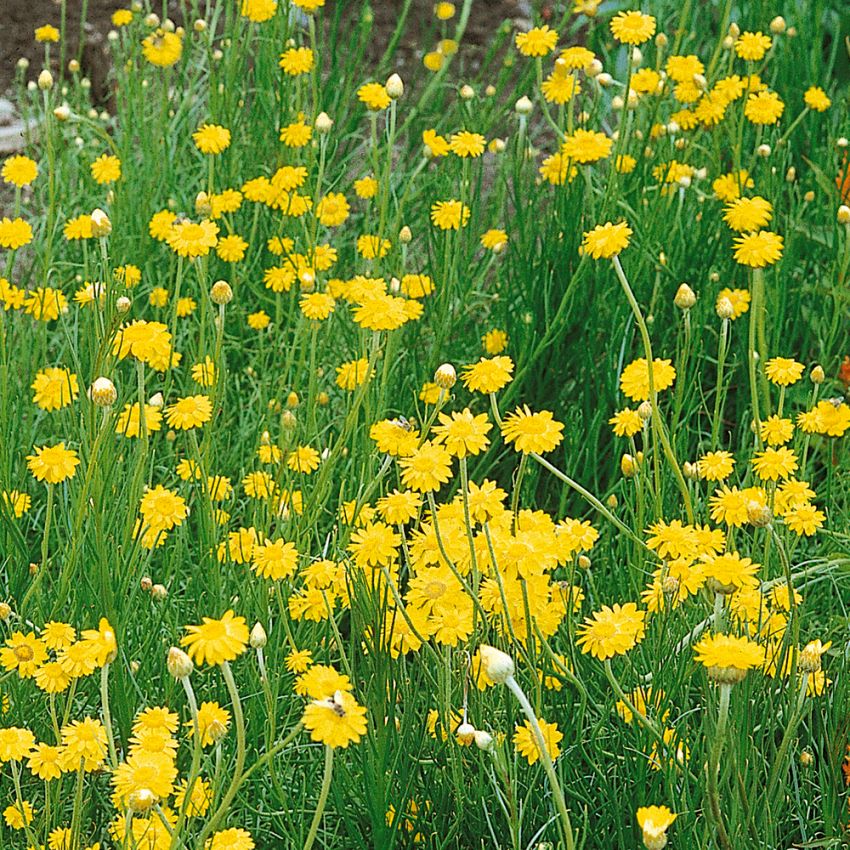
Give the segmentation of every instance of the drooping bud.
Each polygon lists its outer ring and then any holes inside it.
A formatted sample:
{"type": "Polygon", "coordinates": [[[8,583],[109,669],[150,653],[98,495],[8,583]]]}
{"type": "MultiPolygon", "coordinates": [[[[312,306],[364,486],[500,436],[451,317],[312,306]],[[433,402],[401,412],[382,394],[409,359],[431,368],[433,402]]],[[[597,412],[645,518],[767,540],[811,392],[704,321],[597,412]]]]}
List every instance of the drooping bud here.
{"type": "Polygon", "coordinates": [[[187,678],[192,674],[194,668],[194,664],[188,655],[182,650],[173,646],[168,650],[167,661],[167,667],[168,671],[175,679],[180,680],[187,678]]]}
{"type": "Polygon", "coordinates": [[[482,644],[479,649],[482,670],[489,679],[498,684],[502,684],[514,675],[515,667],[513,660],[508,654],[490,645],[482,644]]]}

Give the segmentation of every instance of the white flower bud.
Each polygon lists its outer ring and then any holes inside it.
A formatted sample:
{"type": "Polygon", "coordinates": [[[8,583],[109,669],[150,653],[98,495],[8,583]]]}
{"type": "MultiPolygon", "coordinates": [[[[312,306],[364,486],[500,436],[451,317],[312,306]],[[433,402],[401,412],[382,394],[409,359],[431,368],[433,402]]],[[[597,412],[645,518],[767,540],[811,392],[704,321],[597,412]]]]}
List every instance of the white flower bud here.
{"type": "Polygon", "coordinates": [[[498,684],[503,684],[514,675],[515,667],[513,660],[507,653],[489,645],[483,644],[478,647],[483,671],[488,678],[498,684]]]}
{"type": "Polygon", "coordinates": [[[386,92],[392,100],[396,100],[402,97],[404,93],[404,84],[399,74],[393,73],[387,80],[385,86],[386,92]]]}

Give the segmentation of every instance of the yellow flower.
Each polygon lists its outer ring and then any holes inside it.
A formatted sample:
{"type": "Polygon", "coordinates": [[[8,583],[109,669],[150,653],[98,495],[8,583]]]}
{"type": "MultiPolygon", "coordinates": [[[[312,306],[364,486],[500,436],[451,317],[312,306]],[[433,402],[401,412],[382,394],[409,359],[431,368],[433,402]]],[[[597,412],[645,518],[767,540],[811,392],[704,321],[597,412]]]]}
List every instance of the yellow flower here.
{"type": "Polygon", "coordinates": [[[563,425],[554,419],[552,413],[548,411],[532,412],[527,405],[523,405],[504,418],[501,430],[505,441],[513,444],[517,452],[541,454],[552,450],[560,444],[563,438],[563,425]]]}
{"type": "Polygon", "coordinates": [[[645,612],[638,609],[635,603],[630,602],[623,605],[616,604],[612,607],[606,606],[586,619],[577,630],[577,643],[581,648],[583,653],[590,653],[596,658],[603,661],[620,654],[625,654],[644,638],[645,630],[645,612]]]}
{"type": "Polygon", "coordinates": [[[721,684],[735,684],[743,679],[749,669],[759,667],[764,663],[765,653],[761,646],[748,638],[721,634],[719,635],[705,635],[694,647],[695,659],[706,667],[710,676],[721,684]]]}
{"type": "Polygon", "coordinates": [[[10,491],[0,491],[0,496],[7,507],[13,514],[16,519],[20,519],[23,515],[29,511],[31,506],[31,497],[26,493],[14,489],[10,491]]]}
{"type": "Polygon", "coordinates": [[[717,298],[716,307],[720,305],[721,299],[727,299],[732,308],[732,320],[736,319],[749,310],[751,297],[749,291],[746,290],[725,288],[720,291],[717,298]]]}
{"type": "Polygon", "coordinates": [[[177,399],[177,402],[166,408],[166,420],[169,426],[178,430],[187,430],[201,426],[210,420],[212,415],[212,405],[210,399],[204,395],[194,395],[177,399]]]}
{"type": "MultiPolygon", "coordinates": [[[[531,766],[540,759],[541,753],[537,739],[529,721],[526,719],[522,725],[517,727],[512,739],[517,752],[525,758],[531,766]]],[[[564,735],[558,728],[557,723],[549,723],[538,716],[537,720],[541,730],[545,747],[550,758],[553,762],[560,754],[559,742],[563,740],[564,735]]]]}
{"type": "Polygon", "coordinates": [[[831,105],[831,101],[822,88],[815,86],[811,86],[804,94],[804,101],[807,107],[819,112],[825,112],[831,105]]]}
{"type": "Polygon", "coordinates": [[[59,41],[60,33],[58,29],[51,25],[44,25],[35,29],[34,33],[36,41],[45,43],[50,42],[54,43],[59,41]]]}
{"type": "Polygon", "coordinates": [[[306,706],[302,720],[304,727],[310,731],[312,740],[334,748],[347,748],[350,743],[358,743],[366,732],[367,726],[366,709],[358,704],[352,695],[344,691],[336,691],[333,696],[315,700],[306,706]]]}
{"type": "Polygon", "coordinates": [[[760,32],[742,32],[735,42],[735,52],[739,57],[748,61],[760,61],[772,45],[772,39],[760,32]]]}
{"type": "MultiPolygon", "coordinates": [[[[230,712],[222,707],[216,702],[205,701],[201,703],[198,712],[198,723],[202,746],[209,746],[219,741],[227,732],[230,721],[230,712]]],[[[193,721],[189,720],[185,725],[193,728],[193,721]]]]}
{"type": "Polygon", "coordinates": [[[554,50],[558,37],[558,33],[547,25],[540,27],[535,27],[525,33],[518,33],[515,38],[516,48],[524,55],[528,57],[540,57],[545,56],[554,50]]]}
{"type": "Polygon", "coordinates": [[[633,45],[639,45],[651,38],[656,32],[656,22],[655,18],[637,11],[623,11],[614,16],[610,24],[611,31],[615,39],[622,43],[633,45]]]}
{"type": "Polygon", "coordinates": [[[184,499],[179,495],[161,485],[147,490],[141,498],[140,512],[147,526],[161,529],[170,530],[180,525],[188,515],[189,510],[184,499]]]}
{"type": "Polygon", "coordinates": [[[401,479],[404,486],[423,493],[437,490],[451,478],[451,456],[447,450],[439,445],[430,441],[426,441],[409,455],[401,459],[400,466],[402,470],[401,479]]]}
{"type": "Polygon", "coordinates": [[[450,142],[450,150],[459,157],[463,158],[470,157],[474,158],[483,155],[485,144],[485,138],[480,134],[467,131],[461,131],[452,135],[450,142]]]}
{"type": "Polygon", "coordinates": [[[35,742],[35,737],[29,729],[17,727],[0,728],[0,763],[23,760],[31,750],[35,742]]]}
{"type": "Polygon", "coordinates": [[[99,184],[108,184],[119,180],[121,176],[121,162],[119,158],[115,156],[107,154],[103,154],[91,164],[90,168],[93,179],[99,184]]]}
{"type": "Polygon", "coordinates": [[[316,215],[320,222],[327,227],[335,227],[343,224],[349,216],[350,211],[350,207],[344,194],[331,192],[321,198],[316,207],[316,215]]]}
{"type": "Polygon", "coordinates": [[[777,93],[769,91],[759,91],[749,94],[745,107],[745,117],[754,124],[763,125],[770,125],[776,123],[784,112],[784,104],[777,93]]]}
{"type": "Polygon", "coordinates": [[[292,471],[309,475],[319,467],[321,459],[319,452],[313,448],[308,446],[300,446],[290,453],[287,459],[287,465],[292,471]]]}
{"type": "Polygon", "coordinates": [[[219,258],[226,262],[234,263],[242,260],[248,247],[248,243],[237,234],[230,234],[218,240],[216,247],[216,252],[219,258]]]}
{"type": "Polygon", "coordinates": [[[253,850],[255,843],[250,834],[246,830],[239,828],[230,828],[215,833],[205,844],[204,850],[253,850]]]}
{"type": "Polygon", "coordinates": [[[667,844],[666,832],[677,817],[667,806],[653,806],[638,808],[636,814],[638,824],[642,831],[643,842],[647,850],[660,850],[667,844]]]}
{"type": "Polygon", "coordinates": [[[697,462],[697,469],[699,477],[705,480],[712,481],[722,481],[730,475],[734,468],[735,460],[731,453],[727,451],[716,451],[706,453],[697,462]]]}
{"type": "Polygon", "coordinates": [[[804,365],[790,358],[776,357],[767,361],[765,365],[765,373],[768,379],[773,383],[780,386],[789,386],[797,382],[802,376],[804,369],[804,365]]]}
{"type": "Polygon", "coordinates": [[[759,479],[776,481],[780,478],[787,479],[798,469],[797,457],[794,451],[785,446],[769,447],[763,451],[757,452],[753,458],[752,464],[759,479]]]}
{"type": "Polygon", "coordinates": [[[457,230],[466,225],[470,216],[470,208],[458,200],[449,200],[447,201],[437,201],[432,205],[430,215],[433,224],[442,230],[457,230]]]}
{"type": "Polygon", "coordinates": [[[278,65],[288,76],[296,76],[308,73],[314,68],[314,55],[312,50],[307,47],[293,47],[280,54],[278,65]]]}
{"type": "Polygon", "coordinates": [[[589,254],[593,259],[610,258],[617,255],[629,246],[630,238],[633,232],[626,222],[615,223],[607,222],[583,234],[582,250],[589,254]]]}
{"type": "Polygon", "coordinates": [[[187,220],[178,220],[171,226],[166,237],[167,244],[180,256],[192,258],[206,256],[211,248],[217,246],[219,228],[215,223],[207,220],[197,223],[187,220]]]}
{"type": "Polygon", "coordinates": [[[514,364],[510,357],[503,355],[490,358],[481,358],[477,363],[465,368],[462,373],[462,380],[466,389],[487,394],[497,392],[511,382],[514,364]]]}
{"type": "Polygon", "coordinates": [[[434,431],[436,435],[435,442],[443,444],[452,456],[460,458],[477,455],[489,445],[489,440],[486,435],[492,429],[492,424],[488,422],[486,414],[473,415],[467,407],[461,412],[452,412],[450,416],[443,413],[439,414],[440,425],[435,426],[434,431]]]}
{"type": "MultiPolygon", "coordinates": [[[[648,400],[650,395],[649,378],[649,371],[645,358],[639,358],[625,367],[620,379],[620,386],[623,393],[633,401],[643,401],[648,400]]],[[[672,386],[676,377],[676,372],[670,361],[656,358],[653,362],[652,371],[654,389],[656,393],[662,392],[672,386]]]]}
{"type": "Polygon", "coordinates": [[[367,108],[373,111],[380,111],[387,108],[391,104],[391,99],[384,85],[376,82],[372,82],[363,85],[358,90],[357,94],[359,100],[367,106],[367,108]]]}
{"type": "Polygon", "coordinates": [[[566,136],[560,147],[560,152],[562,156],[575,162],[582,163],[594,162],[608,157],[613,144],[613,140],[601,132],[577,129],[570,135],[566,136]]]}
{"type": "Polygon", "coordinates": [[[749,232],[758,230],[766,226],[772,218],[772,205],[765,199],[758,196],[750,198],[739,198],[729,203],[724,211],[724,220],[731,229],[740,232],[749,232]]]}
{"type": "Polygon", "coordinates": [[[362,199],[369,199],[373,197],[377,194],[378,184],[377,180],[371,175],[368,175],[355,181],[354,184],[355,193],[362,199]]]}
{"type": "Polygon", "coordinates": [[[115,788],[115,796],[122,806],[126,806],[127,798],[132,794],[144,791],[150,792],[159,800],[163,800],[171,795],[177,775],[177,769],[172,759],[167,754],[140,752],[131,755],[115,769],[112,775],[112,782],[115,788]]]}
{"type": "Polygon", "coordinates": [[[64,441],[52,446],[34,447],[34,455],[27,455],[27,464],[30,471],[38,481],[45,481],[49,484],[56,484],[73,477],[80,462],[75,450],[65,448],[64,441]]]}
{"type": "Polygon", "coordinates": [[[38,166],[36,162],[28,157],[21,155],[15,155],[6,159],[0,172],[0,175],[5,182],[13,185],[19,188],[29,185],[35,180],[38,174],[38,166]]]}
{"type": "Polygon", "coordinates": [[[267,21],[274,17],[277,7],[276,0],[242,0],[240,11],[241,15],[256,23],[262,23],[267,21]]]}
{"type": "Polygon", "coordinates": [[[35,637],[35,633],[31,631],[25,634],[16,630],[5,642],[5,646],[0,651],[0,663],[6,671],[17,671],[19,678],[31,678],[37,670],[47,659],[47,648],[43,641],[35,637]]]}
{"type": "Polygon", "coordinates": [[[199,151],[205,154],[210,154],[215,155],[221,153],[230,145],[231,137],[230,130],[220,125],[208,124],[204,123],[198,130],[194,132],[192,137],[195,144],[199,151]]]}
{"type": "Polygon", "coordinates": [[[31,387],[34,391],[33,402],[42,409],[46,411],[58,410],[70,404],[79,394],[78,376],[66,368],[47,367],[37,373],[31,387]]]}
{"type": "Polygon", "coordinates": [[[17,802],[6,807],[3,812],[3,817],[6,823],[11,829],[20,830],[32,823],[35,810],[28,801],[24,800],[17,804],[17,802]]]}
{"type": "Polygon", "coordinates": [[[107,736],[105,728],[100,721],[90,717],[77,721],[73,721],[61,729],[61,742],[63,746],[62,750],[61,759],[63,770],[74,771],[78,769],[82,762],[83,768],[86,772],[94,771],[102,766],[106,758],[107,748],[107,736]]]}
{"type": "Polygon", "coordinates": [[[235,616],[233,610],[227,610],[220,620],[204,617],[202,625],[191,625],[186,627],[188,634],[181,639],[181,645],[187,647],[187,651],[193,661],[199,664],[219,665],[233,660],[244,652],[248,642],[249,633],[244,617],[235,616]]]}
{"type": "Polygon", "coordinates": [[[13,251],[28,244],[32,241],[33,233],[30,224],[21,218],[10,219],[4,216],[0,221],[0,246],[13,251]]]}
{"type": "Polygon", "coordinates": [[[61,751],[59,747],[43,743],[36,743],[29,751],[27,763],[27,767],[35,776],[43,781],[48,782],[60,777],[63,771],[61,764],[61,751]]]}
{"type": "Polygon", "coordinates": [[[160,28],[142,40],[143,56],[152,64],[161,67],[168,67],[177,63],[182,55],[182,39],[177,33],[168,32],[160,28]]]}
{"type": "Polygon", "coordinates": [[[335,369],[337,374],[336,381],[337,385],[343,390],[352,391],[365,382],[369,376],[369,362],[367,358],[360,358],[342,364],[335,369]]]}

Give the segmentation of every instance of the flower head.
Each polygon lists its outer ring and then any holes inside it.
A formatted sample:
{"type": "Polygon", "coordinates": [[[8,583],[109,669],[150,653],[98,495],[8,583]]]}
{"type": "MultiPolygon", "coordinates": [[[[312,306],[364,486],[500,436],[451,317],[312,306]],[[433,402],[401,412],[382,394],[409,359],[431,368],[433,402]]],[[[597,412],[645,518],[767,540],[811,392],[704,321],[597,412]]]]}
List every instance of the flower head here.
{"type": "Polygon", "coordinates": [[[232,610],[227,610],[220,620],[204,617],[202,625],[191,625],[186,627],[188,634],[181,639],[181,645],[185,646],[192,660],[199,664],[219,665],[235,659],[245,651],[248,642],[249,632],[244,617],[236,616],[232,610]]]}

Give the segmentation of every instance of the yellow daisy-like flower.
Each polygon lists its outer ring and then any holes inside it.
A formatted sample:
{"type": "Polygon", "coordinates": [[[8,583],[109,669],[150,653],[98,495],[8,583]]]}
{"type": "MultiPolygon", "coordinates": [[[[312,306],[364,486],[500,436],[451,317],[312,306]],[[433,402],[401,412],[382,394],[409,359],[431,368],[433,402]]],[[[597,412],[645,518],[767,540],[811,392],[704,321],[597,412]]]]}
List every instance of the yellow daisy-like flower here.
{"type": "Polygon", "coordinates": [[[30,243],[33,237],[33,233],[31,225],[26,221],[19,217],[12,219],[4,216],[0,221],[0,246],[13,251],[30,243]]]}
{"type": "Polygon", "coordinates": [[[565,138],[560,147],[560,154],[569,160],[580,163],[594,162],[609,157],[613,144],[613,140],[601,132],[592,131],[583,129],[578,129],[565,138]]]}
{"type": "Polygon", "coordinates": [[[733,320],[738,318],[749,310],[751,296],[748,290],[723,288],[718,295],[716,303],[716,309],[718,309],[722,299],[726,299],[729,303],[732,309],[731,319],[733,320]]]}
{"type": "Polygon", "coordinates": [[[772,45],[772,39],[760,32],[742,32],[735,42],[735,52],[739,57],[748,61],[760,61],[772,45]]]}
{"type": "Polygon", "coordinates": [[[53,446],[34,447],[34,454],[27,456],[27,466],[34,477],[39,481],[44,481],[50,484],[56,484],[73,477],[80,462],[77,453],[72,449],[66,449],[63,441],[53,446]]]}
{"type": "Polygon", "coordinates": [[[535,27],[525,33],[518,33],[515,38],[516,47],[525,57],[540,57],[548,55],[554,49],[558,39],[558,33],[547,25],[535,27]]]}
{"type": "Polygon", "coordinates": [[[744,234],[736,237],[734,256],[737,263],[753,268],[762,268],[776,263],[782,256],[784,244],[783,237],[770,231],[762,230],[756,232],[744,234]]]}
{"type": "Polygon", "coordinates": [[[622,43],[633,45],[640,45],[652,37],[656,30],[656,21],[654,17],[637,11],[623,11],[614,16],[610,24],[611,31],[615,39],[622,43]]]}
{"type": "Polygon", "coordinates": [[[633,231],[625,221],[615,224],[607,222],[583,234],[582,250],[588,254],[594,259],[607,259],[617,255],[627,248],[633,231]]]}
{"type": "Polygon", "coordinates": [[[477,363],[465,368],[462,373],[462,380],[464,385],[468,390],[487,394],[497,392],[511,382],[514,364],[511,358],[505,354],[490,358],[481,358],[477,363]]]}
{"type": "Polygon", "coordinates": [[[769,447],[761,452],[757,452],[752,461],[756,474],[763,480],[770,480],[775,481],[780,478],[785,479],[791,477],[798,467],[797,454],[792,450],[785,446],[769,447]]]}
{"type": "Polygon", "coordinates": [[[603,661],[627,652],[643,639],[645,632],[645,612],[638,609],[635,603],[630,602],[623,605],[616,604],[612,607],[606,606],[586,619],[577,630],[577,643],[581,648],[583,653],[590,653],[596,658],[603,661]]]}
{"type": "Polygon", "coordinates": [[[33,401],[37,406],[46,411],[60,410],[71,403],[79,394],[78,376],[66,368],[48,367],[38,372],[31,386],[34,392],[33,401]]]}
{"type": "Polygon", "coordinates": [[[108,184],[119,180],[121,176],[121,162],[119,158],[113,155],[103,154],[91,163],[90,170],[93,178],[99,185],[108,184]]]}
{"type": "Polygon", "coordinates": [[[160,28],[143,40],[142,45],[143,54],[146,60],[157,67],[168,67],[177,63],[182,55],[182,39],[176,32],[168,32],[160,28]]]}
{"type": "Polygon", "coordinates": [[[772,125],[778,121],[784,111],[784,103],[776,92],[765,90],[751,93],[748,97],[745,107],[745,116],[751,123],[759,125],[772,125]]]}
{"type": "Polygon", "coordinates": [[[724,220],[730,228],[738,232],[747,232],[756,231],[766,226],[772,218],[772,205],[764,198],[756,196],[751,198],[738,198],[727,205],[724,214],[724,220]]]}
{"type": "Polygon", "coordinates": [[[60,33],[58,29],[52,25],[46,24],[35,29],[34,34],[37,42],[46,43],[55,43],[59,41],[60,33]]]}
{"type": "Polygon", "coordinates": [[[239,828],[230,828],[215,833],[206,843],[204,850],[253,850],[255,843],[250,833],[243,829],[239,828]]]}
{"type": "Polygon", "coordinates": [[[563,424],[555,420],[551,412],[547,411],[532,412],[526,404],[504,418],[501,430],[505,441],[512,443],[517,452],[541,454],[552,450],[563,441],[563,424]]]}
{"type": "Polygon", "coordinates": [[[697,462],[697,471],[700,478],[709,481],[721,481],[726,479],[730,475],[734,468],[735,460],[731,452],[725,451],[715,451],[704,454],[697,462]]]}
{"type": "MultiPolygon", "coordinates": [[[[621,374],[620,385],[622,392],[633,401],[643,401],[648,400],[650,395],[649,374],[646,358],[640,358],[627,365],[621,374]]],[[[654,389],[656,393],[662,392],[672,386],[676,377],[676,372],[669,359],[663,359],[655,358],[652,365],[652,373],[654,389]]]]}
{"type": "Polygon", "coordinates": [[[790,358],[776,357],[767,361],[765,365],[765,372],[768,379],[773,383],[780,386],[788,386],[797,382],[802,376],[804,369],[804,365],[790,358]]]}
{"type": "Polygon", "coordinates": [[[186,627],[188,634],[181,639],[181,645],[187,647],[187,651],[193,661],[199,664],[219,665],[233,660],[243,653],[247,647],[249,632],[245,619],[240,616],[236,616],[232,610],[227,610],[219,620],[203,617],[203,625],[190,625],[186,627]]]}
{"type": "Polygon", "coordinates": [[[811,86],[804,94],[804,101],[806,106],[818,112],[825,112],[831,105],[831,100],[826,94],[822,88],[815,86],[811,86]]]}
{"type": "Polygon", "coordinates": [[[240,11],[241,15],[256,23],[262,23],[268,21],[275,15],[277,8],[276,0],[242,0],[240,11]]]}
{"type": "Polygon", "coordinates": [[[646,848],[661,848],[665,846],[667,841],[666,834],[667,830],[678,816],[666,806],[652,806],[637,808],[636,819],[641,830],[644,844],[646,848]]]}
{"type": "Polygon", "coordinates": [[[5,159],[0,175],[4,181],[17,187],[22,188],[33,183],[38,174],[38,166],[36,162],[28,157],[21,155],[16,155],[5,159]]]}
{"type": "Polygon", "coordinates": [[[449,416],[443,413],[439,414],[440,425],[435,426],[434,431],[436,435],[435,442],[443,444],[452,456],[460,458],[477,455],[489,445],[489,440],[486,435],[493,428],[486,414],[473,415],[467,407],[461,412],[452,412],[449,416]]]}
{"type": "Polygon", "coordinates": [[[379,111],[386,109],[391,103],[391,99],[384,85],[376,82],[370,82],[360,87],[357,92],[358,99],[367,106],[368,110],[379,111]]]}
{"type": "Polygon", "coordinates": [[[433,224],[442,230],[457,230],[466,225],[471,214],[469,207],[458,200],[448,200],[446,201],[437,201],[432,205],[430,215],[433,224]]]}
{"type": "MultiPolygon", "coordinates": [[[[517,752],[525,758],[530,765],[534,764],[540,759],[541,753],[537,738],[527,718],[522,725],[517,727],[512,739],[517,752]]],[[[548,755],[552,761],[556,760],[561,752],[559,745],[565,735],[558,729],[557,723],[550,723],[538,717],[537,719],[548,755]]]]}
{"type": "Polygon", "coordinates": [[[336,691],[333,696],[312,701],[305,709],[302,721],[306,729],[310,731],[312,740],[326,745],[332,748],[346,748],[352,743],[358,743],[366,732],[367,728],[366,709],[358,704],[355,698],[347,691],[336,691]]]}
{"type": "Polygon", "coordinates": [[[219,227],[213,222],[206,220],[197,223],[187,220],[178,220],[173,223],[168,232],[165,240],[171,249],[180,256],[192,258],[206,256],[211,248],[217,246],[219,227]]]}
{"type": "Polygon", "coordinates": [[[187,430],[201,426],[210,420],[212,416],[212,404],[208,396],[202,395],[194,395],[177,399],[177,402],[166,408],[166,421],[169,426],[178,430],[187,430]]]}
{"type": "Polygon", "coordinates": [[[444,447],[431,441],[425,441],[422,445],[400,460],[400,466],[402,470],[401,480],[405,487],[424,493],[437,490],[451,478],[451,455],[444,447]]]}
{"type": "Polygon", "coordinates": [[[616,413],[608,420],[608,424],[612,425],[614,434],[619,437],[630,437],[634,436],[642,430],[643,425],[643,421],[637,411],[632,409],[627,408],[616,413]]]}
{"type": "Polygon", "coordinates": [[[450,150],[459,157],[464,158],[476,158],[483,154],[485,147],[485,138],[480,134],[467,131],[466,130],[453,134],[450,140],[450,150]]]}
{"type": "Polygon", "coordinates": [[[705,667],[712,678],[723,684],[735,684],[744,678],[748,670],[759,667],[764,663],[765,655],[763,647],[748,638],[721,634],[719,635],[705,635],[694,647],[695,659],[705,667]]]}
{"type": "Polygon", "coordinates": [[[229,147],[231,140],[231,135],[230,130],[220,125],[210,124],[205,123],[198,130],[193,133],[192,137],[195,144],[199,151],[204,154],[215,155],[219,154],[229,147]]]}
{"type": "Polygon", "coordinates": [[[307,47],[293,47],[280,54],[278,65],[288,76],[296,76],[308,73],[313,69],[315,61],[313,51],[307,47]]]}

